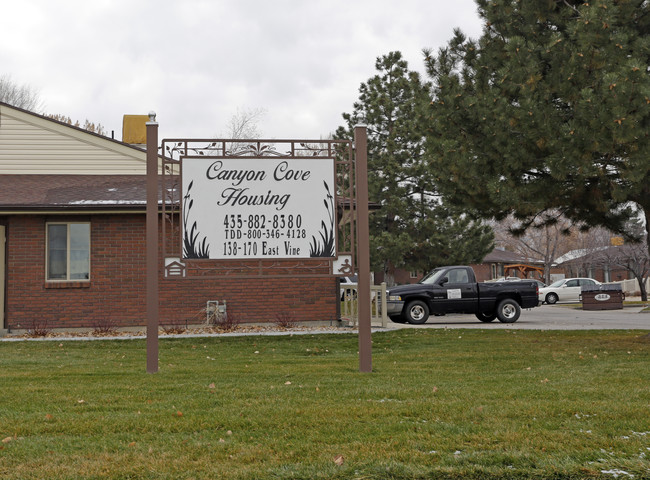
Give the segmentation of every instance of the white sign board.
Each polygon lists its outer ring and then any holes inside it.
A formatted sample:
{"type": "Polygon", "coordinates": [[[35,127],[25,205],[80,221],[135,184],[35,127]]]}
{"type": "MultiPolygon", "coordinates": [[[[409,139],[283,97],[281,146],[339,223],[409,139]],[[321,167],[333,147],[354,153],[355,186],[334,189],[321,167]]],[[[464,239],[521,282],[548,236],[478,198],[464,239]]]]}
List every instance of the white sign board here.
{"type": "Polygon", "coordinates": [[[447,289],[447,298],[450,299],[461,299],[462,297],[461,290],[459,289],[447,289]]]}
{"type": "Polygon", "coordinates": [[[183,213],[183,257],[213,259],[254,259],[330,257],[336,256],[336,224],[334,162],[333,158],[297,159],[255,158],[220,159],[195,157],[183,160],[182,169],[183,213]]]}

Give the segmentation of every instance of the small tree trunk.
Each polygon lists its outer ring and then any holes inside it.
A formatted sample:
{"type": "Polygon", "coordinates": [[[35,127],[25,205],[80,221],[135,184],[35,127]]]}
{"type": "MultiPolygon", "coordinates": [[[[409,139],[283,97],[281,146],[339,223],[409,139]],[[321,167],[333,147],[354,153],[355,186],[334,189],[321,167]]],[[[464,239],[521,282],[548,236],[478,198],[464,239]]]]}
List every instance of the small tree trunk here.
{"type": "Polygon", "coordinates": [[[388,261],[384,263],[384,281],[388,287],[390,287],[395,285],[394,276],[394,269],[391,263],[391,262],[388,261]]]}

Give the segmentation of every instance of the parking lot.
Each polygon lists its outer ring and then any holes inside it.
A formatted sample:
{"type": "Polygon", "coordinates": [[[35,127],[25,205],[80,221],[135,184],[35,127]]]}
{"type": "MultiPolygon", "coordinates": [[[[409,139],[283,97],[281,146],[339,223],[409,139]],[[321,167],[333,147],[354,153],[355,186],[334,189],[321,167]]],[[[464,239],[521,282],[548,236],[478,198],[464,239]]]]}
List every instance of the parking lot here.
{"type": "Polygon", "coordinates": [[[644,309],[643,305],[626,306],[625,308],[616,310],[583,310],[579,304],[566,304],[562,305],[544,305],[531,309],[523,310],[519,319],[516,323],[506,324],[496,321],[489,323],[483,323],[477,320],[474,315],[459,315],[431,316],[425,325],[405,325],[388,322],[387,329],[410,328],[478,328],[501,329],[573,330],[614,329],[633,329],[650,330],[650,312],[640,312],[644,309]]]}

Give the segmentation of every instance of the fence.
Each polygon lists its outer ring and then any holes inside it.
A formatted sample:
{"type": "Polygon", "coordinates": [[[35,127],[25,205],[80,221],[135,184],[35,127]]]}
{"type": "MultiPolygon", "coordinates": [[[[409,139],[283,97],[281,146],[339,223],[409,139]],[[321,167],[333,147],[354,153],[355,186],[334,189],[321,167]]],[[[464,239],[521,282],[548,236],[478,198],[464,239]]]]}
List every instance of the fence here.
{"type": "MultiPolygon", "coordinates": [[[[640,293],[639,283],[637,279],[627,279],[629,280],[624,280],[616,282],[610,282],[613,283],[620,284],[624,293],[628,296],[637,295],[640,293]]],[[[650,289],[650,278],[646,278],[645,284],[647,293],[650,289]]]]}
{"type": "MultiPolygon", "coordinates": [[[[370,301],[371,323],[372,326],[380,326],[386,329],[388,320],[387,313],[387,306],[386,283],[382,282],[381,285],[370,285],[371,295],[370,301]]],[[[341,285],[341,318],[348,321],[351,326],[358,326],[358,284],[353,283],[341,285]]]]}

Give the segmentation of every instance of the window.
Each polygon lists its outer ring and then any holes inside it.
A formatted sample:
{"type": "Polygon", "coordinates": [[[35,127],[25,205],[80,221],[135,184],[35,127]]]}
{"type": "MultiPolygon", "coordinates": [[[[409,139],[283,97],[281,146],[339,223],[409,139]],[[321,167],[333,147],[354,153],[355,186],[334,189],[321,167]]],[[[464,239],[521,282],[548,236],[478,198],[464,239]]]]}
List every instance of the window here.
{"type": "Polygon", "coordinates": [[[60,280],[64,281],[89,280],[90,276],[90,223],[48,223],[47,228],[47,280],[60,280]]]}
{"type": "Polygon", "coordinates": [[[419,277],[418,272],[416,271],[410,271],[410,278],[414,279],[419,277]]]}
{"type": "Polygon", "coordinates": [[[448,274],[449,283],[468,283],[468,276],[466,270],[462,269],[451,269],[448,274]]]}

